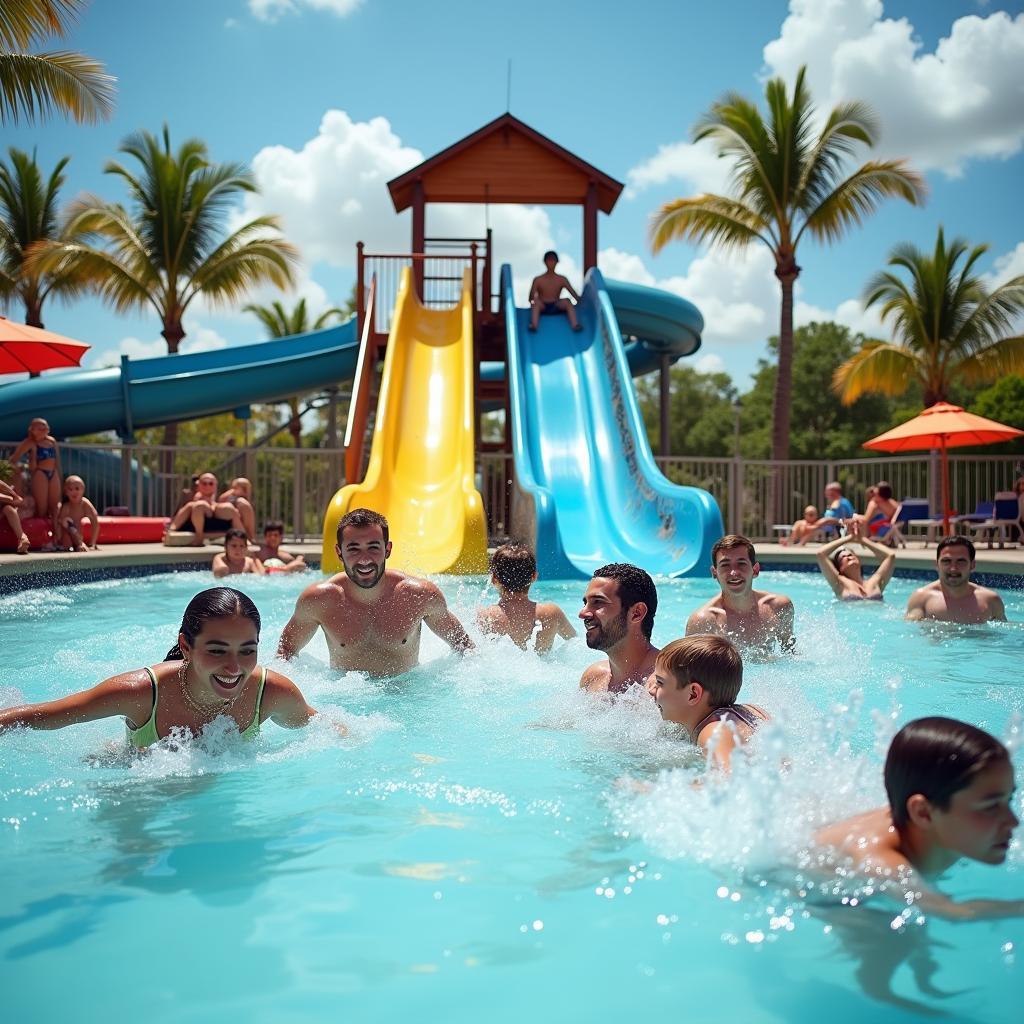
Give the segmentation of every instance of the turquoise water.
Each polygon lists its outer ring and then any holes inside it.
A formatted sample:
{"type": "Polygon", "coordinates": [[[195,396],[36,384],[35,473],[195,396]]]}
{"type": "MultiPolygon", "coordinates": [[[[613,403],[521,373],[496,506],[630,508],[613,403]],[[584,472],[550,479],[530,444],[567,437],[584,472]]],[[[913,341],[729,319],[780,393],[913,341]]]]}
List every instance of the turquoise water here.
{"type": "MultiPolygon", "coordinates": [[[[0,1012],[10,1021],[138,1019],[156,1021],[610,1021],[641,1012],[698,1022],[904,1021],[940,1012],[957,1021],[1013,1020],[1023,986],[1024,920],[952,926],[938,921],[893,928],[894,906],[831,910],[807,907],[767,873],[797,852],[816,824],[882,803],[881,765],[888,739],[903,722],[929,712],[962,717],[1016,742],[1024,699],[1024,627],[929,628],[901,621],[911,581],[893,581],[886,605],[840,606],[814,574],[764,573],[761,584],[794,597],[799,656],[748,666],[743,696],[780,714],[776,726],[758,737],[758,758],[739,765],[729,786],[690,787],[697,766],[645,695],[611,704],[577,693],[578,673],[595,658],[578,639],[543,662],[501,641],[462,661],[427,634],[422,668],[389,683],[330,673],[320,636],[288,670],[314,706],[349,722],[352,736],[341,741],[325,721],[299,733],[266,726],[258,742],[246,745],[212,727],[201,741],[122,764],[102,754],[124,728],[113,720],[52,733],[19,732],[0,737],[0,1012]],[[776,767],[785,754],[793,767],[781,778],[776,767]]],[[[164,656],[189,598],[213,579],[190,573],[33,591],[0,600],[0,705],[51,698],[164,656]]],[[[943,884],[954,896],[1024,897],[1021,841],[1016,839],[1005,867],[958,866],[943,884]]],[[[304,580],[277,576],[241,583],[264,613],[263,658],[268,660],[304,580]]],[[[704,580],[664,582],[654,640],[669,641],[715,585],[704,580]]],[[[464,622],[488,591],[482,581],[440,582],[464,622]]],[[[583,583],[538,587],[575,616],[583,583]]],[[[1007,593],[1008,617],[1024,622],[1024,596],[1007,593]]]]}

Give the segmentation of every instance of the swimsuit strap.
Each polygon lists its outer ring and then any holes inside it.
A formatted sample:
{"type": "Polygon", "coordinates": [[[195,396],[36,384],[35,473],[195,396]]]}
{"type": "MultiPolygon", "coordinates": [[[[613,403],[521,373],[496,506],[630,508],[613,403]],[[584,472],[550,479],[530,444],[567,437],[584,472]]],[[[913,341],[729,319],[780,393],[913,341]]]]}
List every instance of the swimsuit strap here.
{"type": "Polygon", "coordinates": [[[246,739],[254,738],[258,734],[260,727],[261,704],[267,679],[268,669],[262,666],[259,685],[253,717],[250,723],[245,729],[241,731],[241,736],[246,739]]]}
{"type": "Polygon", "coordinates": [[[156,722],[158,699],[158,689],[155,674],[151,668],[147,666],[144,670],[150,678],[152,690],[152,712],[147,722],[137,729],[133,729],[126,724],[127,738],[129,743],[138,748],[143,748],[158,742],[159,738],[157,731],[156,722]]]}
{"type": "Polygon", "coordinates": [[[727,721],[730,715],[734,717],[752,729],[756,729],[765,719],[757,715],[755,707],[742,704],[728,704],[712,710],[693,730],[693,737],[698,737],[703,729],[710,723],[727,721]]]}

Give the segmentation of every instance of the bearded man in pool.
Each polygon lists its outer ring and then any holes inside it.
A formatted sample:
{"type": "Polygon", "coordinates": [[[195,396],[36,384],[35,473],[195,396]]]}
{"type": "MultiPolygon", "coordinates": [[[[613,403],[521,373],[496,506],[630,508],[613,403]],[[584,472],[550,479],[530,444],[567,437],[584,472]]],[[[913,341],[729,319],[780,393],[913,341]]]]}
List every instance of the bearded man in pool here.
{"type": "Polygon", "coordinates": [[[461,623],[448,609],[443,594],[434,583],[385,568],[392,548],[384,515],[362,508],[349,511],[338,524],[336,550],[346,571],[307,588],[300,595],[293,614],[283,630],[278,649],[279,656],[289,660],[305,647],[321,627],[326,637],[332,668],[350,671],[363,671],[375,676],[395,676],[403,673],[418,665],[422,623],[460,654],[475,647],[461,623]]]}
{"type": "Polygon", "coordinates": [[[961,535],[951,535],[939,542],[936,555],[937,580],[915,591],[909,600],[905,617],[910,620],[926,619],[971,624],[977,624],[989,621],[1007,621],[1003,601],[995,591],[971,582],[970,576],[975,567],[975,547],[969,539],[961,535]]]}
{"type": "Polygon", "coordinates": [[[579,616],[583,623],[587,647],[608,653],[607,659],[591,665],[582,674],[579,688],[596,693],[621,693],[634,684],[645,685],[654,670],[655,660],[660,651],[650,641],[657,609],[657,593],[652,577],[642,569],[626,563],[612,563],[596,570],[587,588],[579,616]]]}

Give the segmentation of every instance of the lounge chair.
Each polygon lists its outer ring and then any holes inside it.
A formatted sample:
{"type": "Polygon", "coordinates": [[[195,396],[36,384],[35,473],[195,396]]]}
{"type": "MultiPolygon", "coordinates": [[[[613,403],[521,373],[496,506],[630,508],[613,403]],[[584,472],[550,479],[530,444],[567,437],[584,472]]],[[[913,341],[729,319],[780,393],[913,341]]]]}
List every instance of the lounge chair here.
{"type": "Polygon", "coordinates": [[[987,535],[987,547],[992,548],[994,536],[998,530],[1000,550],[1004,547],[1005,541],[1009,539],[1009,528],[1014,526],[1022,530],[1022,511],[1016,494],[1010,490],[996,493],[994,503],[979,503],[979,509],[982,504],[992,507],[988,518],[978,521],[973,517],[958,517],[972,534],[984,531],[987,535]]]}
{"type": "Polygon", "coordinates": [[[937,518],[932,515],[928,501],[920,498],[905,498],[900,505],[900,520],[907,529],[914,528],[926,530],[923,538],[925,547],[933,540],[937,540],[937,532],[943,528],[943,521],[941,517],[937,518]]]}

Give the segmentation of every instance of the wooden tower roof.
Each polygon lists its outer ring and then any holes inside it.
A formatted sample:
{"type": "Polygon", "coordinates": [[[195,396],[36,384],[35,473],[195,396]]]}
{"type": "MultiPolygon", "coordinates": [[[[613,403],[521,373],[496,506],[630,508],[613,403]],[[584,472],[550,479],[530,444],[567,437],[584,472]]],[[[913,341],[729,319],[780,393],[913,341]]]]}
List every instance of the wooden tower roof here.
{"type": "Polygon", "coordinates": [[[624,186],[620,183],[510,114],[506,113],[389,182],[388,187],[397,213],[413,205],[419,184],[423,203],[522,203],[542,205],[585,205],[589,189],[593,183],[599,210],[607,214],[612,210],[624,186]]]}

